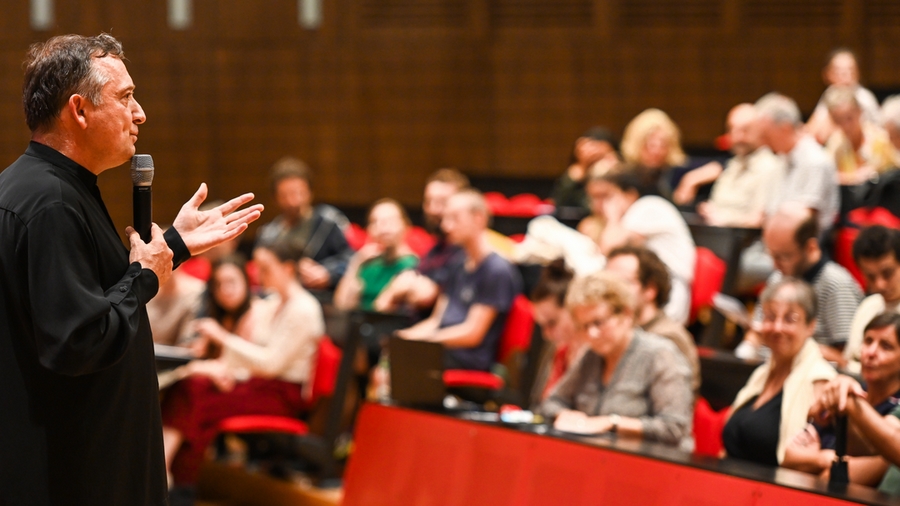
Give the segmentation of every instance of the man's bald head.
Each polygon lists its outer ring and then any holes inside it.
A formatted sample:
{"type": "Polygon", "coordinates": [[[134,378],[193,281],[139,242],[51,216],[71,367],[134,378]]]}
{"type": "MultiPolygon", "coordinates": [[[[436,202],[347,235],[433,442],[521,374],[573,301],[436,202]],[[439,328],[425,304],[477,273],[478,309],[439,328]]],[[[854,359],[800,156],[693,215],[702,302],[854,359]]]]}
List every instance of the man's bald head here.
{"type": "Polygon", "coordinates": [[[763,239],[777,269],[787,276],[801,276],[810,266],[818,261],[821,255],[818,242],[818,223],[815,211],[798,203],[786,203],[766,221],[763,232],[763,239]]]}
{"type": "Polygon", "coordinates": [[[762,143],[761,138],[760,126],[758,113],[753,104],[747,103],[742,103],[732,108],[727,117],[727,126],[732,146],[732,152],[739,156],[746,156],[759,148],[762,143]]]}

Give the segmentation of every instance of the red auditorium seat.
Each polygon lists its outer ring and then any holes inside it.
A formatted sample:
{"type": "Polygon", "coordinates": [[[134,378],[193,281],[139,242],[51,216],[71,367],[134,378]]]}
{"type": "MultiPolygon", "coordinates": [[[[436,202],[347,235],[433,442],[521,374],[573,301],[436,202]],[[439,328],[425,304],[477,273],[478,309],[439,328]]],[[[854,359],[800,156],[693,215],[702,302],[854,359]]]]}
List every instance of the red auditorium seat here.
{"type": "MultiPolygon", "coordinates": [[[[309,430],[305,422],[295,418],[269,415],[241,415],[227,418],[219,423],[219,432],[238,433],[256,433],[271,432],[284,433],[302,436],[308,434],[309,430]]],[[[319,344],[313,378],[311,399],[309,405],[313,407],[319,399],[329,396],[334,392],[337,374],[342,355],[341,351],[328,336],[323,336],[319,344]]]]}
{"type": "Polygon", "coordinates": [[[703,247],[696,247],[696,255],[695,274],[691,292],[690,320],[694,322],[700,309],[712,306],[713,296],[720,291],[724,280],[727,268],[726,262],[718,257],[710,249],[703,247]]]}
{"type": "MultiPolygon", "coordinates": [[[[534,324],[534,319],[530,302],[525,296],[520,294],[514,300],[503,331],[499,345],[498,354],[498,362],[505,364],[511,363],[514,354],[526,352],[530,347],[534,324]]],[[[490,390],[501,390],[505,385],[504,380],[498,376],[489,372],[461,370],[446,370],[443,376],[445,385],[449,388],[478,388],[490,390]]]]}
{"type": "Polygon", "coordinates": [[[487,192],[483,194],[491,214],[498,216],[505,216],[509,205],[509,202],[506,196],[499,192],[487,192]]]}
{"type": "Polygon", "coordinates": [[[344,233],[347,241],[351,248],[357,251],[367,242],[368,238],[367,234],[364,228],[355,223],[350,223],[344,233]]]}
{"type": "Polygon", "coordinates": [[[554,211],[554,206],[543,201],[536,195],[529,193],[524,193],[509,198],[506,216],[530,218],[546,214],[550,214],[554,211]]]}
{"type": "Polygon", "coordinates": [[[714,411],[706,399],[701,397],[696,401],[693,423],[693,431],[695,439],[695,454],[714,457],[718,457],[723,449],[722,436],[722,432],[730,408],[725,408],[718,412],[714,411]]]}
{"type": "Polygon", "coordinates": [[[415,226],[410,228],[405,239],[406,244],[410,247],[417,256],[422,257],[435,246],[435,238],[422,227],[415,226]]]}

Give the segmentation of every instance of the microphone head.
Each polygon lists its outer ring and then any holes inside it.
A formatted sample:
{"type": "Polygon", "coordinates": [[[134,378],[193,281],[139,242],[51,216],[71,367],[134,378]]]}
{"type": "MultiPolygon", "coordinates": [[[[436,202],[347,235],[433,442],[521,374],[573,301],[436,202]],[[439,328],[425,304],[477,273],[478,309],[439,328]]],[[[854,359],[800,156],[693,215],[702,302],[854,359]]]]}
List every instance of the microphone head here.
{"type": "Polygon", "coordinates": [[[151,186],[154,174],[154,165],[151,155],[145,154],[137,154],[132,157],[131,164],[131,175],[134,186],[151,186]]]}

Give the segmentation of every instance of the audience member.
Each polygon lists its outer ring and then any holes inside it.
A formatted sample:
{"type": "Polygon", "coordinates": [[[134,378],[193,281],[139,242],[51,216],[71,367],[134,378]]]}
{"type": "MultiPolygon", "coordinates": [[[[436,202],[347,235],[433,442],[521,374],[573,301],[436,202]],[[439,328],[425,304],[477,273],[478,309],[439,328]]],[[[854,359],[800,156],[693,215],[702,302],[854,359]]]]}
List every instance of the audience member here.
{"type": "MultiPolygon", "coordinates": [[[[249,320],[239,319],[234,331],[229,331],[214,318],[199,319],[194,326],[201,339],[214,343],[222,349],[221,357],[214,359],[193,361],[186,366],[188,376],[174,386],[166,397],[162,406],[166,460],[176,487],[176,497],[190,496],[207,447],[215,435],[217,422],[230,416],[253,414],[296,416],[304,405],[304,387],[309,388],[318,342],[325,330],[322,310],[317,300],[297,282],[299,252],[286,243],[277,243],[272,246],[258,247],[254,253],[254,261],[258,267],[261,284],[273,293],[266,299],[253,303],[249,320]]],[[[236,286],[221,286],[235,299],[246,299],[247,293],[240,297],[236,286]]]]}
{"type": "MultiPolygon", "coordinates": [[[[900,330],[900,315],[893,313],[884,313],[875,317],[865,328],[865,336],[862,346],[862,362],[861,377],[866,385],[866,395],[864,399],[882,417],[892,412],[900,401],[900,342],[897,335],[900,330]]],[[[828,471],[835,458],[835,435],[831,427],[824,428],[810,424],[793,439],[787,448],[783,466],[816,474],[828,471]]],[[[876,454],[875,450],[852,423],[847,432],[847,459],[850,482],[871,486],[877,486],[889,464],[876,454]]]]}
{"type": "Polygon", "coordinates": [[[827,141],[826,148],[834,158],[837,167],[840,184],[850,186],[858,185],[870,180],[893,165],[893,150],[888,133],[877,124],[865,120],[853,89],[847,86],[839,86],[833,85],[826,90],[823,99],[832,121],[837,127],[827,141]]]}
{"type": "Polygon", "coordinates": [[[490,216],[484,197],[475,190],[461,190],[447,200],[441,224],[449,242],[462,248],[465,254],[465,261],[454,268],[430,316],[412,327],[396,332],[399,336],[407,339],[439,342],[446,347],[445,366],[452,369],[489,370],[496,360],[499,342],[513,299],[522,289],[522,280],[514,266],[491,250],[486,234],[490,216]]]}
{"type": "MultiPolygon", "coordinates": [[[[249,340],[254,326],[251,308],[255,300],[251,288],[245,260],[239,255],[230,255],[218,259],[213,263],[200,309],[194,316],[196,320],[211,319],[228,332],[249,340]]],[[[217,358],[221,353],[221,348],[198,332],[196,328],[196,322],[192,321],[190,327],[189,343],[193,349],[196,357],[203,358],[217,358]]]]}
{"type": "Polygon", "coordinates": [[[442,228],[441,223],[447,200],[454,194],[469,187],[469,179],[456,169],[442,168],[430,175],[425,185],[423,201],[423,212],[426,230],[436,237],[436,244],[420,261],[416,270],[405,271],[393,279],[375,302],[375,310],[383,312],[393,312],[405,306],[418,310],[428,310],[432,309],[442,289],[449,281],[456,265],[461,262],[464,255],[460,247],[448,241],[442,228]]]}
{"type": "MultiPolygon", "coordinates": [[[[846,269],[826,257],[820,247],[818,237],[819,233],[814,213],[799,204],[786,204],[768,219],[763,231],[763,240],[777,270],[768,279],[767,286],[775,286],[785,277],[800,278],[813,286],[821,312],[812,336],[823,346],[821,352],[827,360],[843,365],[843,358],[841,351],[849,338],[850,326],[854,313],[862,298],[862,291],[846,269]]],[[[759,337],[756,331],[750,331],[746,334],[744,347],[759,346],[759,337]]],[[[755,328],[764,321],[764,313],[758,305],[753,321],[755,328]]],[[[736,351],[740,356],[745,350],[736,351]]]]}
{"type": "Polygon", "coordinates": [[[861,344],[863,339],[864,329],[875,316],[883,312],[896,312],[900,302],[900,232],[880,226],[873,226],[862,230],[853,245],[853,257],[864,277],[869,295],[858,306],[851,322],[848,341],[843,352],[846,370],[855,373],[859,372],[861,344]]]}
{"type": "Polygon", "coordinates": [[[599,245],[601,252],[607,255],[615,248],[626,244],[644,246],[655,253],[668,267],[671,277],[671,290],[668,303],[664,308],[665,313],[675,321],[683,324],[687,323],[690,303],[690,288],[694,275],[696,252],[691,234],[680,212],[668,201],[658,196],[641,196],[639,177],[633,170],[618,169],[605,175],[592,179],[588,187],[589,194],[600,203],[606,223],[599,245]]]}
{"type": "Polygon", "coordinates": [[[565,306],[565,300],[569,285],[574,276],[574,272],[567,267],[564,260],[560,258],[551,262],[542,270],[541,275],[531,295],[533,311],[535,321],[540,327],[544,341],[529,404],[535,408],[548,397],[550,392],[584,350],[583,344],[575,340],[575,328],[570,314],[565,306]]]}
{"type": "Polygon", "coordinates": [[[168,282],[160,286],[159,290],[156,296],[148,302],[146,306],[154,343],[171,346],[185,344],[185,339],[188,335],[188,325],[196,316],[201,306],[202,296],[205,290],[205,284],[198,279],[179,270],[173,272],[168,282]]]}
{"type": "Polygon", "coordinates": [[[615,165],[618,160],[615,146],[616,142],[611,132],[604,127],[593,127],[576,140],[573,150],[570,164],[566,171],[556,182],[551,195],[554,204],[558,207],[570,207],[587,208],[584,186],[589,173],[593,166],[599,162],[604,164],[615,165]]]}
{"type": "Polygon", "coordinates": [[[767,201],[784,178],[784,162],[763,144],[757,111],[752,104],[744,103],[734,107],[728,115],[727,126],[732,152],[735,156],[729,160],[723,172],[717,162],[712,162],[713,168],[718,167],[718,171],[702,167],[685,174],[679,187],[694,185],[688,200],[685,195],[675,201],[693,200],[697,186],[714,182],[709,200],[698,205],[697,210],[706,223],[714,226],[760,228],[763,223],[767,201]],[[712,178],[699,178],[705,172],[716,173],[712,178]]]}
{"type": "Polygon", "coordinates": [[[662,310],[668,302],[671,284],[668,269],[655,253],[643,247],[623,246],[611,251],[607,259],[606,270],[615,274],[631,289],[636,303],[635,310],[635,324],[646,332],[667,338],[674,343],[684,356],[691,369],[692,375],[691,387],[695,393],[699,391],[701,381],[699,359],[694,339],[684,326],[668,317],[662,310]]]}
{"type": "Polygon", "coordinates": [[[672,199],[673,188],[672,173],[675,168],[683,166],[687,161],[687,157],[682,149],[679,129],[667,114],[659,109],[652,108],[644,111],[631,120],[625,129],[621,145],[621,152],[624,161],[640,174],[641,193],[647,195],[659,195],[667,199],[672,199]]]}
{"type": "Polygon", "coordinates": [[[771,350],[771,357],[754,371],[735,399],[722,435],[724,446],[728,456],[777,467],[784,459],[786,448],[791,438],[802,430],[806,423],[808,407],[814,402],[816,394],[824,387],[824,383],[836,376],[836,372],[823,358],[819,348],[811,337],[816,326],[817,305],[814,291],[804,282],[794,278],[784,278],[766,287],[761,297],[762,314],[762,340],[771,350]]]}
{"type": "MultiPolygon", "coordinates": [[[[872,92],[860,85],[859,80],[859,71],[856,58],[853,52],[847,48],[838,48],[831,52],[828,57],[823,72],[823,80],[826,86],[844,86],[852,89],[866,121],[876,124],[880,123],[878,101],[872,92]]],[[[806,130],[823,146],[838,127],[834,123],[830,117],[823,93],[813,112],[806,125],[806,130]]]]}
{"type": "Polygon", "coordinates": [[[882,117],[883,121],[882,126],[887,132],[893,148],[893,163],[894,167],[900,167],[900,95],[892,95],[886,99],[882,105],[882,117]]]}
{"type": "Polygon", "coordinates": [[[381,199],[373,205],[368,216],[367,234],[371,241],[354,254],[343,277],[337,287],[334,296],[334,305],[339,309],[353,309],[358,308],[368,311],[374,310],[376,300],[390,282],[402,272],[416,267],[418,259],[404,241],[410,225],[409,217],[400,203],[392,199],[381,199]]]}
{"type": "Polygon", "coordinates": [[[333,289],[343,275],[349,259],[353,252],[346,240],[343,230],[349,223],[345,216],[333,207],[325,205],[313,206],[310,169],[303,161],[291,157],[284,157],[273,165],[270,177],[274,196],[281,215],[258,229],[257,244],[263,246],[284,243],[303,255],[298,265],[301,283],[308,289],[323,290],[333,289]]]}
{"type": "Polygon", "coordinates": [[[576,327],[577,339],[588,344],[588,349],[566,374],[539,409],[544,416],[554,420],[554,427],[559,430],[584,434],[615,433],[625,437],[634,437],[686,447],[691,446],[691,427],[693,400],[690,384],[691,372],[683,356],[672,342],[634,327],[634,306],[630,290],[613,274],[603,271],[573,280],[565,301],[576,327]]]}
{"type": "Polygon", "coordinates": [[[797,202],[817,212],[819,229],[823,233],[830,229],[834,223],[839,207],[839,196],[837,175],[833,158],[812,138],[804,134],[801,129],[800,112],[795,102],[788,97],[775,93],[770,93],[759,99],[755,105],[760,118],[763,141],[774,153],[787,156],[786,177],[767,204],[766,214],[772,214],[786,202],[797,202]]]}

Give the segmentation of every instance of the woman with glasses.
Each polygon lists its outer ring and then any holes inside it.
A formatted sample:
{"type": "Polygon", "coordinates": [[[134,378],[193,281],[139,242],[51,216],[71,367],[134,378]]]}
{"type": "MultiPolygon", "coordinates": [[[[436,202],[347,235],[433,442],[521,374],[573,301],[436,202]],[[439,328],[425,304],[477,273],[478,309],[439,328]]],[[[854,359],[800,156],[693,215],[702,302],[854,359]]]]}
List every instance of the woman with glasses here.
{"type": "Polygon", "coordinates": [[[761,332],[762,341],[771,351],[771,356],[765,363],[755,370],[736,397],[723,433],[723,443],[728,456],[772,466],[779,466],[784,461],[786,448],[791,438],[805,427],[809,408],[827,382],[836,376],[836,371],[824,360],[817,344],[812,338],[816,323],[816,301],[814,292],[808,284],[795,278],[788,277],[766,288],[760,299],[763,317],[761,332]]]}
{"type": "Polygon", "coordinates": [[[640,438],[676,445],[690,446],[693,397],[691,389],[691,371],[683,356],[671,341],[635,328],[633,295],[624,283],[611,273],[599,272],[573,280],[566,297],[566,306],[570,313],[575,327],[575,338],[589,348],[571,367],[538,410],[545,416],[555,420],[554,429],[581,434],[613,433],[626,437],[640,438]]]}

